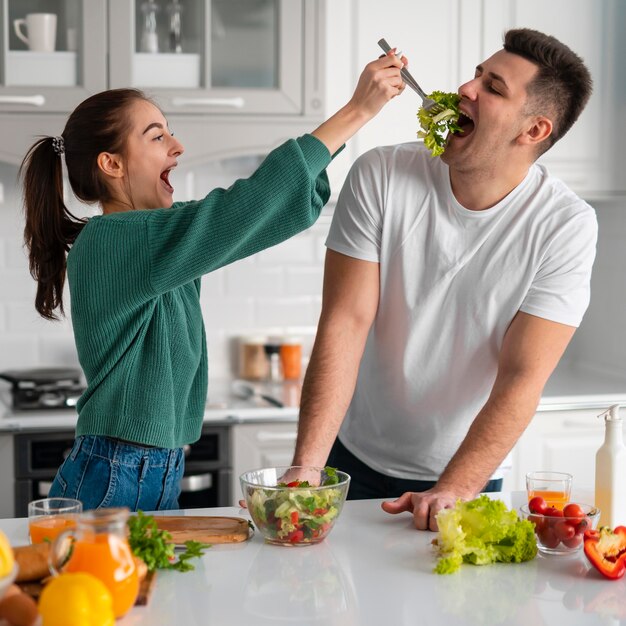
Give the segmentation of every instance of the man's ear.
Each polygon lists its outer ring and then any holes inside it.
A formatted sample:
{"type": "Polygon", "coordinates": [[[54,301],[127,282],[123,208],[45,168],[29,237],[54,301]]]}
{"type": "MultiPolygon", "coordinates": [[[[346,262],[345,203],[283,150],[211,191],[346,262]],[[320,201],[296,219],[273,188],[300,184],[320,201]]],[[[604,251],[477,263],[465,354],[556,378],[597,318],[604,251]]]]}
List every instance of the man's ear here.
{"type": "Polygon", "coordinates": [[[523,143],[529,145],[536,145],[547,139],[551,135],[553,128],[552,122],[549,118],[542,116],[537,116],[532,119],[530,124],[524,132],[520,135],[519,140],[523,143]]]}
{"type": "Polygon", "coordinates": [[[122,178],[124,174],[124,170],[123,163],[119,155],[106,152],[103,152],[98,155],[97,160],[98,167],[107,177],[114,178],[122,178]]]}

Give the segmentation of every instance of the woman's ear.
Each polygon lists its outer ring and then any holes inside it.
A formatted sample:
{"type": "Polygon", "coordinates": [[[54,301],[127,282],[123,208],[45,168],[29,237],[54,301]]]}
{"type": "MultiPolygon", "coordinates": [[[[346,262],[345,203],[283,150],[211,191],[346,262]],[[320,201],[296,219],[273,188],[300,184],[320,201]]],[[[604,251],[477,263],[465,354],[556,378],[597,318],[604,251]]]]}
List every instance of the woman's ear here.
{"type": "Polygon", "coordinates": [[[552,121],[548,118],[543,116],[538,116],[533,119],[531,124],[523,134],[519,137],[523,144],[536,145],[545,140],[551,135],[553,127],[552,121]]]}
{"type": "Polygon", "coordinates": [[[101,152],[97,158],[97,162],[99,169],[103,172],[105,176],[112,178],[122,178],[124,174],[124,167],[120,155],[106,152],[101,152]]]}

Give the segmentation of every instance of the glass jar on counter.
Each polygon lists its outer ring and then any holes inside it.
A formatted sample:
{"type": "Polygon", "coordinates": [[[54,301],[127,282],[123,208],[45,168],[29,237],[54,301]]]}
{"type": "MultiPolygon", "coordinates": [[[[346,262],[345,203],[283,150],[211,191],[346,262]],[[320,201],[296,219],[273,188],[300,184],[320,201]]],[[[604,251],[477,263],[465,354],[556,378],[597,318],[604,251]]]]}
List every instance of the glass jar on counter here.
{"type": "Polygon", "coordinates": [[[300,380],[302,372],[302,343],[300,339],[295,337],[284,337],[280,346],[280,356],[283,378],[286,380],[300,380]]]}
{"type": "Polygon", "coordinates": [[[266,354],[265,349],[267,338],[262,336],[252,336],[248,337],[241,337],[239,341],[239,377],[246,380],[267,380],[269,376],[269,361],[266,354]]]}

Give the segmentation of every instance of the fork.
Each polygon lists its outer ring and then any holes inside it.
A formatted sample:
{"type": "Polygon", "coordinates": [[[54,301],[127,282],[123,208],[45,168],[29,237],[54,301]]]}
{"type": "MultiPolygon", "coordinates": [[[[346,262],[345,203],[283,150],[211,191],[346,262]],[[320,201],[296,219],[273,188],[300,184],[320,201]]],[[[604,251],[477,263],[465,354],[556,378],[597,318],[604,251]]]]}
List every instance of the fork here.
{"type": "MultiPolygon", "coordinates": [[[[404,81],[419,95],[422,100],[422,107],[431,114],[436,114],[443,111],[444,107],[428,97],[407,69],[403,67],[401,70],[401,75],[404,81]]],[[[386,54],[392,49],[391,48],[385,39],[381,38],[378,42],[378,44],[386,54]]]]}

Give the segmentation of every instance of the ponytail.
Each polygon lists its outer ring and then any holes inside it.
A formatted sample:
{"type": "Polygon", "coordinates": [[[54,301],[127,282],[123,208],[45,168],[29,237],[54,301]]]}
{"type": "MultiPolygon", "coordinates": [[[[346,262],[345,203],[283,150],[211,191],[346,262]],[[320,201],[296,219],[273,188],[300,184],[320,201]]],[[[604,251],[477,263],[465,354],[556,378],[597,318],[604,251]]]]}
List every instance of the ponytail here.
{"type": "Polygon", "coordinates": [[[23,180],[25,221],[24,240],[29,252],[29,267],[31,275],[37,282],[35,305],[36,309],[42,317],[53,320],[59,318],[55,312],[57,308],[64,315],[63,300],[63,291],[66,274],[66,254],[87,221],[76,218],[64,204],[62,165],[63,142],[60,138],[44,137],[35,143],[27,153],[20,167],[20,176],[23,180]]]}
{"type": "Polygon", "coordinates": [[[85,204],[99,204],[111,198],[111,192],[101,174],[98,165],[98,155],[103,152],[125,154],[127,138],[131,130],[130,108],[138,101],[152,102],[141,91],[134,89],[115,89],[94,94],[78,105],[70,115],[60,137],[45,137],[36,142],[27,153],[20,168],[20,176],[23,180],[25,221],[24,239],[29,252],[30,273],[37,282],[35,307],[43,318],[58,319],[55,308],[63,314],[63,291],[66,275],[66,255],[87,221],[75,217],[64,204],[62,162],[64,158],[70,186],[75,196],[85,204]]]}

